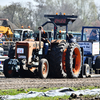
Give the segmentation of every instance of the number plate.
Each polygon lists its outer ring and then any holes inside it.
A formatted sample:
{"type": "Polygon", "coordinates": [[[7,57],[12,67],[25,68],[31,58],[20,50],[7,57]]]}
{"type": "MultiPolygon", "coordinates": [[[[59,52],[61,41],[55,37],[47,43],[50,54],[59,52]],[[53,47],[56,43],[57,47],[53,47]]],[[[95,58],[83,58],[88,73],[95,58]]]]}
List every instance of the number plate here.
{"type": "Polygon", "coordinates": [[[17,48],[17,53],[22,54],[24,53],[24,48],[17,48]]]}
{"type": "Polygon", "coordinates": [[[19,55],[18,54],[18,58],[26,59],[26,56],[22,55],[23,56],[19,55]]]}

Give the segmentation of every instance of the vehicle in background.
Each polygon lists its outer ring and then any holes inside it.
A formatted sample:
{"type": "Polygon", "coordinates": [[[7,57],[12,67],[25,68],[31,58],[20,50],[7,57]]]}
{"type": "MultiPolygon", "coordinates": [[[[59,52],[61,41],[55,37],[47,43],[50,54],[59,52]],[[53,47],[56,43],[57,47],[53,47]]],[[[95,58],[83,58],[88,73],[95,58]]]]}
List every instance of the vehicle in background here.
{"type": "MultiPolygon", "coordinates": [[[[82,33],[80,32],[68,31],[68,34],[73,34],[73,35],[76,40],[77,41],[81,41],[81,37],[82,33]]],[[[59,33],[61,35],[60,38],[62,39],[66,39],[66,31],[59,31],[57,35],[57,38],[59,38],[59,33]]],[[[86,40],[86,33],[83,33],[83,40],[86,40]]]]}
{"type": "Polygon", "coordinates": [[[13,40],[16,41],[22,41],[28,38],[30,38],[34,39],[34,35],[33,37],[34,33],[33,30],[29,29],[14,29],[13,32],[14,36],[13,34],[13,40]]]}
{"type": "Polygon", "coordinates": [[[13,32],[13,29],[17,29],[19,27],[16,26],[11,22],[7,19],[3,18],[0,18],[0,34],[4,35],[2,36],[5,37],[5,41],[12,41],[13,34],[12,30],[13,32]]]}
{"type": "MultiPolygon", "coordinates": [[[[58,38],[56,39],[65,40],[66,40],[66,31],[59,30],[61,31],[57,31],[56,37],[58,38]]],[[[76,40],[77,41],[81,41],[81,39],[82,33],[80,32],[72,31],[68,31],[68,34],[73,34],[73,35],[76,40]]],[[[46,34],[47,32],[48,34],[49,41],[53,40],[54,38],[53,39],[54,31],[49,30],[45,30],[46,34]]],[[[84,40],[88,39],[85,32],[83,34],[83,40],[84,40]]],[[[38,36],[36,35],[40,33],[38,31],[33,34],[35,35],[34,38],[38,36]]]]}
{"type": "Polygon", "coordinates": [[[82,64],[81,78],[84,74],[86,77],[92,76],[90,77],[94,77],[99,76],[100,78],[100,65],[99,67],[100,63],[100,27],[96,27],[95,25],[95,27],[91,26],[83,26],[82,28],[82,32],[81,41],[78,41],[79,46],[80,45],[82,52],[83,66],[82,64]],[[83,33],[85,32],[87,31],[86,39],[84,41],[83,37],[83,33]]]}

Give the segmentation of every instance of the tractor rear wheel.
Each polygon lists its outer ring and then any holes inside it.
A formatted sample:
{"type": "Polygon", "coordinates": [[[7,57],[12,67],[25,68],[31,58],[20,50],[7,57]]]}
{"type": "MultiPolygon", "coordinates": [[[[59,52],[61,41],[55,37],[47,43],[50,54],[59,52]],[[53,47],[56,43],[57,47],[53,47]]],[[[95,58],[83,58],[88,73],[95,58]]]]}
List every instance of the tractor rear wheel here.
{"type": "Polygon", "coordinates": [[[51,48],[50,59],[50,74],[54,77],[60,78],[65,77],[67,76],[66,71],[65,61],[67,48],[68,47],[68,43],[64,42],[66,41],[61,41],[60,43],[55,45],[51,48]]]}
{"type": "Polygon", "coordinates": [[[67,77],[70,78],[78,78],[81,72],[82,63],[82,59],[81,55],[82,55],[80,46],[76,43],[71,43],[68,47],[66,54],[66,65],[67,77]]]}
{"type": "Polygon", "coordinates": [[[40,78],[47,78],[49,70],[49,64],[47,60],[43,58],[44,59],[41,59],[39,64],[38,73],[40,78]]]}

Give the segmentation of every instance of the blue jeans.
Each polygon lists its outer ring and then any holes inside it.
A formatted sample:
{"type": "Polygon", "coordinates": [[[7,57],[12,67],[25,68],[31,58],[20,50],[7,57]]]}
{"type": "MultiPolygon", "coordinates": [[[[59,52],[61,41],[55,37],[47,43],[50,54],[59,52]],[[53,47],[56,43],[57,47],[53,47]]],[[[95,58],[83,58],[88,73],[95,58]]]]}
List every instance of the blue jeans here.
{"type": "Polygon", "coordinates": [[[49,44],[48,43],[44,43],[44,45],[45,49],[44,54],[47,55],[48,51],[49,44]]]}

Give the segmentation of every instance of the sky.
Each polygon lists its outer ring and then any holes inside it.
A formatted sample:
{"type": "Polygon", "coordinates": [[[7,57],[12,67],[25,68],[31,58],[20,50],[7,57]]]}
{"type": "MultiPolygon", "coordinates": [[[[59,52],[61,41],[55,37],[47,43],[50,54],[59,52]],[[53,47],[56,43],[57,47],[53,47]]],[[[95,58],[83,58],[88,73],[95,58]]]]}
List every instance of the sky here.
{"type": "MultiPolygon", "coordinates": [[[[9,5],[13,2],[19,2],[23,3],[27,2],[31,1],[30,2],[34,3],[33,0],[1,0],[0,3],[1,6],[9,5]]],[[[100,6],[100,0],[94,0],[97,6],[100,6]]]]}
{"type": "Polygon", "coordinates": [[[34,3],[33,0],[1,0],[0,3],[1,7],[2,6],[10,5],[13,1],[14,3],[19,2],[23,3],[30,2],[34,3]]]}
{"type": "Polygon", "coordinates": [[[99,5],[100,7],[100,0],[94,0],[94,1],[98,7],[99,5]]]}

